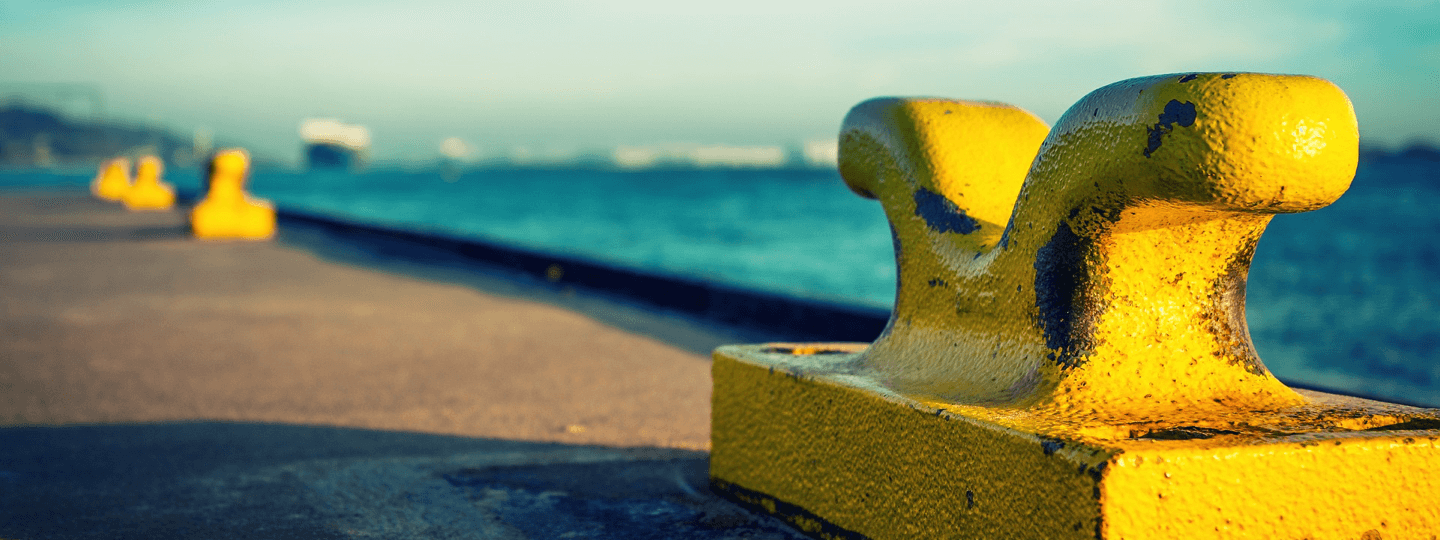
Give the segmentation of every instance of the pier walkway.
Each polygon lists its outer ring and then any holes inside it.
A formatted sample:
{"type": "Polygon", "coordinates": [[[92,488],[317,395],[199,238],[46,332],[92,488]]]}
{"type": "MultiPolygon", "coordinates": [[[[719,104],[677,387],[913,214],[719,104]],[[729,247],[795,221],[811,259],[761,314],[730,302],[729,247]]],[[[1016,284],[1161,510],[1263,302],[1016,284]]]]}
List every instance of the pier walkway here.
{"type": "Polygon", "coordinates": [[[778,523],[754,517],[712,496],[706,487],[710,387],[708,347],[741,337],[614,301],[493,275],[415,268],[330,242],[302,228],[284,229],[276,242],[203,242],[190,239],[183,212],[130,213],[77,192],[0,191],[0,538],[461,538],[794,537],[778,523]]]}

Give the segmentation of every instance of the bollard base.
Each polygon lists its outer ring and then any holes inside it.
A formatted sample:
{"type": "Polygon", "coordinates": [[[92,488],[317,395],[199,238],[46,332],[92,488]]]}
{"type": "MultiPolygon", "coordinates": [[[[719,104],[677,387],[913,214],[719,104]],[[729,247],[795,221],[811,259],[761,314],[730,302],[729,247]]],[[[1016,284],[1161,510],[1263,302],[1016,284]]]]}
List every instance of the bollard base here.
{"type": "Polygon", "coordinates": [[[891,391],[856,367],[856,355],[866,344],[773,344],[722,347],[715,352],[712,433],[711,482],[716,491],[747,507],[777,516],[816,538],[1061,538],[1108,539],[1293,538],[1435,539],[1440,524],[1440,411],[1305,391],[1308,404],[1282,411],[1248,412],[1202,422],[1192,418],[1103,425],[1033,415],[1024,411],[932,401],[891,391]]]}

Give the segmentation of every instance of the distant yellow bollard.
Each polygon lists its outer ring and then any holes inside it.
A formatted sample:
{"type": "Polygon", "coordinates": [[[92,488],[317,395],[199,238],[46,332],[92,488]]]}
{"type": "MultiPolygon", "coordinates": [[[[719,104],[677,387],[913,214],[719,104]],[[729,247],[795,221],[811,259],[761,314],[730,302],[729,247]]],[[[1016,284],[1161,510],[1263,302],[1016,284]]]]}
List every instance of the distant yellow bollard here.
{"type": "Polygon", "coordinates": [[[275,210],[268,201],[249,197],[244,191],[244,184],[249,164],[248,154],[243,149],[229,149],[217,153],[210,166],[208,189],[204,199],[192,210],[191,217],[192,230],[198,239],[268,239],[274,235],[276,228],[275,210]]]}
{"type": "Polygon", "coordinates": [[[138,162],[134,183],[122,198],[126,207],[131,210],[167,210],[173,207],[175,200],[174,188],[160,180],[163,173],[163,162],[156,156],[143,156],[138,162]]]}
{"type": "Polygon", "coordinates": [[[1354,175],[1358,151],[1357,125],[1349,100],[1333,83],[1311,77],[1218,73],[1157,76],[1123,81],[1092,92],[1069,110],[1052,131],[1027,112],[1009,105],[932,99],[882,99],[861,103],[846,118],[841,136],[840,172],[853,192],[880,200],[895,234],[900,286],[889,326],[874,344],[776,344],[722,347],[715,352],[711,476],[717,490],[748,506],[778,515],[815,537],[1123,539],[1274,538],[1435,538],[1440,522],[1440,411],[1288,389],[1263,366],[1251,343],[1244,312],[1246,278],[1256,244],[1273,214],[1315,210],[1341,197],[1354,175]]]}
{"type": "Polygon", "coordinates": [[[114,158],[101,164],[98,174],[92,182],[91,191],[97,197],[105,200],[116,201],[121,201],[131,187],[130,170],[130,161],[125,158],[114,158]]]}

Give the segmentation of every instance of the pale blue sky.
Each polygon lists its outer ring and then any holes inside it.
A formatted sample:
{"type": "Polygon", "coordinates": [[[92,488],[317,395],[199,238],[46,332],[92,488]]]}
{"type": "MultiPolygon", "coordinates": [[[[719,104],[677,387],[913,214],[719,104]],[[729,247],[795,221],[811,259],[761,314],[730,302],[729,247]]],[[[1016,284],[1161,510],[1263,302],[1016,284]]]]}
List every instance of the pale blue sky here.
{"type": "Polygon", "coordinates": [[[1154,0],[1099,2],[1025,0],[989,1],[802,2],[735,0],[702,4],[671,1],[582,2],[553,0],[459,2],[450,0],[287,2],[52,2],[0,0],[0,91],[26,83],[75,82],[99,84],[113,116],[160,123],[184,134],[200,126],[289,160],[298,153],[297,122],[306,116],[331,116],[371,126],[377,159],[431,158],[441,138],[460,135],[491,155],[519,145],[536,151],[597,150],[620,144],[694,143],[786,144],[833,135],[847,109],[861,100],[882,95],[922,95],[1006,101],[1030,109],[1051,123],[1085,92],[1127,77],[1186,71],[1252,71],[1312,74],[1337,82],[1353,99],[1367,141],[1394,146],[1420,137],[1440,141],[1440,1],[1335,0],[1239,1],[1154,0]]]}

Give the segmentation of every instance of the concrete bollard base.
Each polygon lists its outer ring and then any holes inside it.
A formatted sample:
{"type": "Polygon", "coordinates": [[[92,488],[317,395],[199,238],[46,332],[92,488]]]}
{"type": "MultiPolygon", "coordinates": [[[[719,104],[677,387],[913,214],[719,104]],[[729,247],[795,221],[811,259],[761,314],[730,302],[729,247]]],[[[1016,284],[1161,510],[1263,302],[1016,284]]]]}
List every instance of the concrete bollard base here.
{"type": "Polygon", "coordinates": [[[1279,410],[1170,415],[1124,421],[950,402],[894,392],[881,378],[865,373],[857,359],[865,344],[765,344],[722,347],[715,352],[711,476],[716,491],[745,506],[774,515],[816,538],[1067,538],[1106,539],[1299,538],[1432,539],[1440,527],[1440,436],[1440,411],[1306,391],[1304,404],[1279,410]]]}

